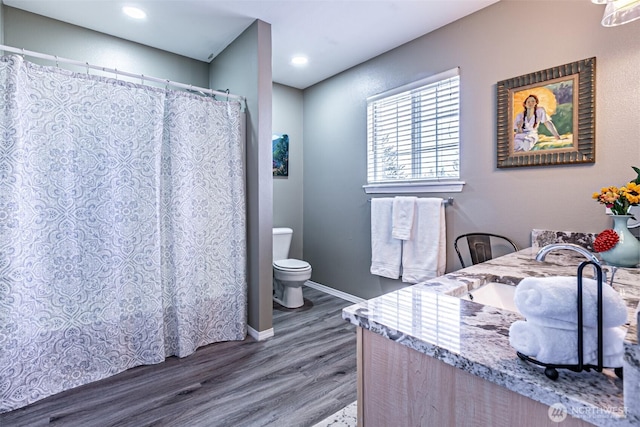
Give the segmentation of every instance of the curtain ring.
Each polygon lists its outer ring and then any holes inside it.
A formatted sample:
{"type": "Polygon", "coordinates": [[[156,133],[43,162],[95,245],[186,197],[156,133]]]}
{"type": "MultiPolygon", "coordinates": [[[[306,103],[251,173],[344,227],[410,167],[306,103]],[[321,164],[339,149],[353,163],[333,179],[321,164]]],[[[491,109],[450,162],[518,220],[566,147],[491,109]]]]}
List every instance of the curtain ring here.
{"type": "Polygon", "coordinates": [[[166,80],[165,90],[168,90],[169,88],[170,81],[171,80],[167,79],[166,80]]]}
{"type": "Polygon", "coordinates": [[[24,60],[25,56],[25,50],[26,49],[22,48],[22,57],[24,60]]]}
{"type": "Polygon", "coordinates": [[[56,54],[55,59],[56,63],[56,67],[59,68],[58,56],[56,54]]]}
{"type": "Polygon", "coordinates": [[[114,69],[115,77],[116,81],[118,81],[118,72],[117,68],[114,69]]]}
{"type": "Polygon", "coordinates": [[[144,74],[141,74],[141,84],[144,85],[144,74]]]}
{"type": "Polygon", "coordinates": [[[227,90],[225,91],[227,95],[227,99],[226,100],[228,103],[229,99],[229,95],[230,91],[229,89],[225,89],[227,90]]]}
{"type": "Polygon", "coordinates": [[[85,63],[86,67],[86,74],[89,75],[89,63],[87,62],[85,63]]]}

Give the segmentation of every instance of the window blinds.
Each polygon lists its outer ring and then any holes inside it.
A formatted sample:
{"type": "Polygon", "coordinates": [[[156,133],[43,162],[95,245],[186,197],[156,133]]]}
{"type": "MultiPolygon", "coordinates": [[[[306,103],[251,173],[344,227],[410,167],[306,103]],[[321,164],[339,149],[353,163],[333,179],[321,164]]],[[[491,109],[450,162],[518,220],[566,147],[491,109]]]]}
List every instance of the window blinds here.
{"type": "Polygon", "coordinates": [[[459,68],[368,98],[368,183],[375,183],[439,179],[459,179],[459,68]]]}

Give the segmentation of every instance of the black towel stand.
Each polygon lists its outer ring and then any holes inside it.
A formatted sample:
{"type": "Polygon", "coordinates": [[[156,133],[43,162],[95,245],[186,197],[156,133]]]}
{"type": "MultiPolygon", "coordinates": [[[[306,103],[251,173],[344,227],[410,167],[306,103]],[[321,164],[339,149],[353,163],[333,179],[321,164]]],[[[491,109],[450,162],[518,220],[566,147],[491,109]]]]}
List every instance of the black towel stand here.
{"type": "MultiPolygon", "coordinates": [[[[603,275],[600,265],[592,261],[585,261],[579,265],[577,273],[577,284],[578,288],[577,299],[577,313],[578,319],[577,331],[578,335],[577,340],[578,364],[549,364],[540,362],[533,358],[517,352],[518,357],[522,360],[541,366],[545,367],[545,375],[552,380],[556,380],[559,375],[556,369],[568,369],[575,372],[587,371],[594,370],[601,373],[604,368],[603,363],[603,299],[602,295],[603,275]],[[593,265],[597,273],[597,360],[597,365],[588,364],[584,364],[583,345],[583,297],[582,293],[583,287],[583,273],[584,267],[590,264],[593,265]]],[[[620,379],[623,376],[622,367],[617,367],[613,370],[620,379]]]]}

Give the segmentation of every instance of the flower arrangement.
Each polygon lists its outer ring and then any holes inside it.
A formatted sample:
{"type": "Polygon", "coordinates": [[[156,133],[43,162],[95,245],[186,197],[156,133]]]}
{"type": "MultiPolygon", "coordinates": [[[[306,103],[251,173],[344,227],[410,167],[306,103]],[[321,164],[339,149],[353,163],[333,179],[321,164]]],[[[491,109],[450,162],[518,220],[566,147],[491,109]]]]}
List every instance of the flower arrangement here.
{"type": "Polygon", "coordinates": [[[636,167],[632,167],[638,175],[636,179],[619,188],[614,186],[607,187],[603,187],[599,193],[597,192],[593,193],[592,198],[609,208],[614,215],[628,215],[630,206],[636,206],[640,204],[640,169],[636,167]]]}
{"type": "Polygon", "coordinates": [[[627,229],[626,224],[631,206],[638,206],[640,202],[640,168],[632,167],[637,174],[637,178],[621,187],[603,187],[599,193],[594,193],[592,198],[609,208],[614,217],[614,229],[607,229],[598,234],[593,243],[594,251],[600,253],[603,261],[610,265],[625,267],[635,267],[640,261],[640,243],[627,229]]]}

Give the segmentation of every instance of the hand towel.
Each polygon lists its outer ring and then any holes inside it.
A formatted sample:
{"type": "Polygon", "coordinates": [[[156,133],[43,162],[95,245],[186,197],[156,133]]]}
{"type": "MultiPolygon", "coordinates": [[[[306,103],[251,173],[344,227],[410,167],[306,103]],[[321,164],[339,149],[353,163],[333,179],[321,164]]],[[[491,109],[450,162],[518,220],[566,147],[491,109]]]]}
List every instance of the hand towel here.
{"type": "Polygon", "coordinates": [[[444,206],[441,198],[417,198],[414,221],[410,240],[403,241],[402,258],[402,282],[418,283],[444,274],[446,266],[446,231],[444,206]]]}
{"type": "Polygon", "coordinates": [[[393,199],[392,218],[392,237],[396,239],[407,240],[410,238],[414,219],[414,213],[417,197],[396,197],[393,199]]]}
{"type": "MultiPolygon", "coordinates": [[[[528,318],[558,320],[571,323],[577,323],[577,277],[529,277],[522,280],[515,289],[514,301],[521,314],[528,318]]],[[[603,326],[607,328],[621,325],[627,322],[627,310],[623,298],[610,286],[603,283],[603,326]]],[[[597,281],[589,278],[583,278],[583,326],[590,327],[595,327],[597,323],[597,281]]]]}
{"type": "Polygon", "coordinates": [[[371,232],[372,260],[370,271],[373,274],[397,280],[400,276],[401,257],[402,249],[402,241],[392,237],[392,216],[393,198],[373,198],[371,201],[371,232]]]}
{"type": "MultiPolygon", "coordinates": [[[[577,327],[572,330],[559,329],[541,326],[528,321],[514,321],[509,330],[509,341],[511,346],[521,353],[534,358],[540,362],[550,364],[578,364],[577,327]]],[[[624,353],[624,339],[626,332],[622,327],[603,328],[603,366],[611,368],[621,367],[624,353]]],[[[593,328],[583,328],[583,363],[597,365],[597,330],[593,328]]]]}

